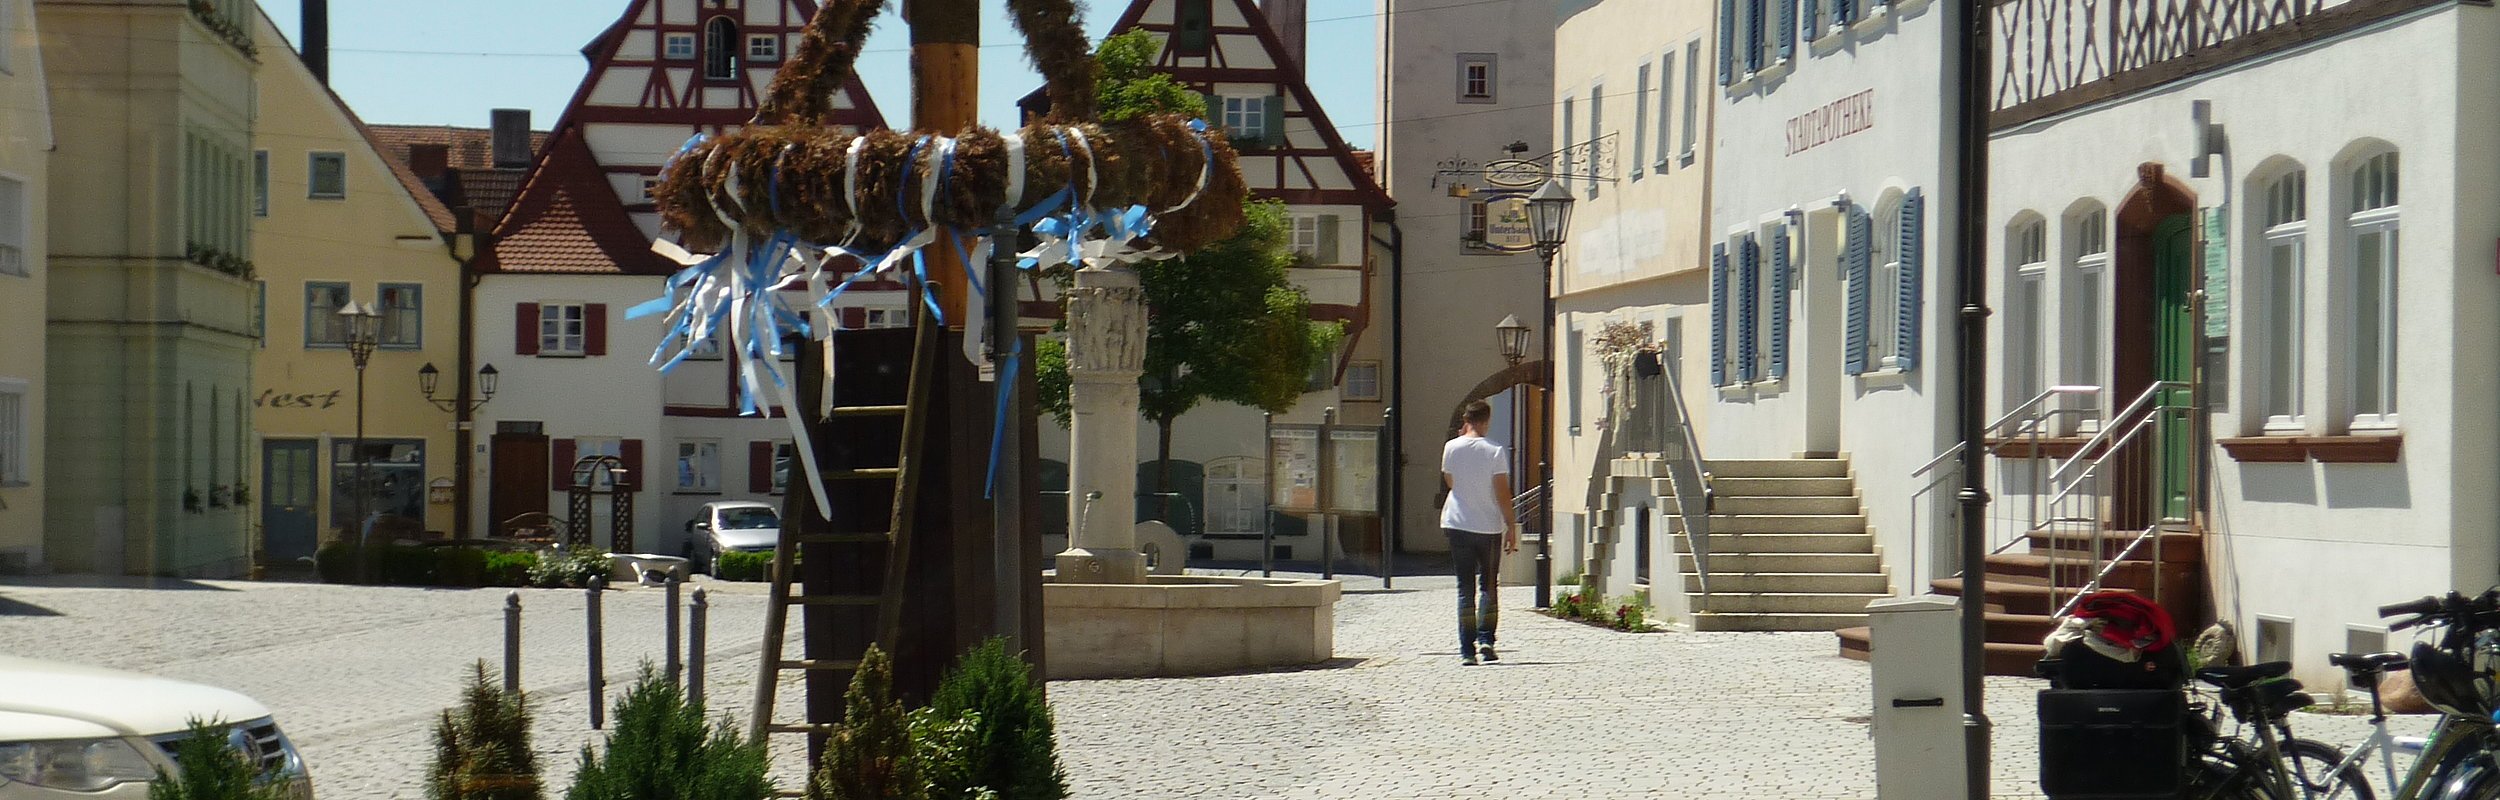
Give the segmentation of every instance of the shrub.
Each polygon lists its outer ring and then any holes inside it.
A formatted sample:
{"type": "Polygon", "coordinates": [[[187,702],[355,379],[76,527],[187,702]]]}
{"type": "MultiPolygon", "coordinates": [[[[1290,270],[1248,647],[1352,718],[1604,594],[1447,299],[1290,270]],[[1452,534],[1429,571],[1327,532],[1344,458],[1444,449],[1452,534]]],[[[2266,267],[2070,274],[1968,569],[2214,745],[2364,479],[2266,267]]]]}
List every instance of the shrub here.
{"type": "Polygon", "coordinates": [[[589,547],[577,547],[566,553],[538,559],[528,572],[530,584],[544,588],[577,588],[586,586],[589,578],[609,574],[612,562],[602,553],[589,547]]]}
{"type": "Polygon", "coordinates": [[[718,554],[714,561],[713,578],[727,581],[760,581],[766,579],[774,557],[772,552],[747,552],[731,551],[718,554]]]}
{"type": "Polygon", "coordinates": [[[176,746],[174,758],[183,767],[178,778],[160,771],[148,791],[149,800],[286,800],[292,796],[286,784],[275,780],[229,744],[230,726],[221,722],[192,719],[188,733],[176,746]]]}
{"type": "Polygon", "coordinates": [[[536,553],[523,551],[491,551],[485,553],[480,585],[491,586],[526,586],[530,584],[530,574],[540,560],[536,553]]]}
{"type": "Polygon", "coordinates": [[[761,743],[750,743],[725,720],[708,724],[702,704],[688,702],[679,687],[645,663],[637,683],[617,702],[606,741],[607,754],[604,760],[585,745],[574,783],[566,793],[567,800],[764,800],[776,790],[767,773],[769,762],[761,743]]]}
{"type": "Polygon", "coordinates": [[[427,586],[436,584],[438,562],[437,553],[431,548],[393,544],[367,545],[367,557],[375,562],[376,567],[371,573],[383,584],[406,586],[427,586]]]}
{"type": "Polygon", "coordinates": [[[992,791],[999,800],[1062,800],[1068,793],[1064,772],[1056,756],[1053,715],[1027,664],[1019,655],[1009,652],[1003,640],[994,637],[966,654],[941,682],[931,698],[930,710],[941,719],[970,720],[974,733],[972,784],[932,786],[937,798],[969,797],[981,790],[992,791]]]}
{"type": "Polygon", "coordinates": [[[488,562],[488,555],[485,551],[472,547],[446,547],[442,548],[428,548],[433,561],[434,585],[458,587],[474,587],[484,585],[488,562]]]}
{"type": "Polygon", "coordinates": [[[926,707],[909,712],[906,723],[917,771],[928,792],[929,800],[998,800],[997,793],[979,785],[979,772],[981,761],[980,720],[977,714],[950,718],[926,707]]]}
{"type": "Polygon", "coordinates": [[[479,661],[463,695],[460,709],[444,711],[436,729],[436,757],[427,779],[428,800],[536,800],[544,795],[529,737],[530,716],[523,695],[505,693],[495,684],[485,662],[479,661]]]}
{"type": "Polygon", "coordinates": [[[873,644],[866,652],[844,698],[845,717],[839,728],[829,738],[808,792],[809,800],[929,800],[928,784],[919,771],[919,759],[902,704],[891,696],[891,660],[873,644]]]}
{"type": "Polygon", "coordinates": [[[360,550],[352,541],[335,540],[316,551],[316,571],[325,583],[343,584],[355,582],[357,575],[360,550]]]}

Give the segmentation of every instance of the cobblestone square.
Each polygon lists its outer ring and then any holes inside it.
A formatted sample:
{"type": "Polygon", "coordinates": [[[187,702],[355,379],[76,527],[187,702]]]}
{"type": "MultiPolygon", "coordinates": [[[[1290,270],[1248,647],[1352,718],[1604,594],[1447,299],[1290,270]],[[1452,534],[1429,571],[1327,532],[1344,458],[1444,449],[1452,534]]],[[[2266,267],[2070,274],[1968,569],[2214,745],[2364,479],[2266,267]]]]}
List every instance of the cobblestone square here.
{"type": "MultiPolygon", "coordinates": [[[[1350,576],[1338,616],[1337,661],[1313,669],[1182,679],[1053,682],[1063,757],[1077,798],[1874,798],[1868,665],[1839,658],[1829,633],[1615,633],[1534,614],[1527,589],[1505,589],[1500,663],[1463,668],[1455,655],[1452,580],[1410,576],[1384,591],[1375,578],[1350,576]]],[[[0,652],[123,668],[232,688],[268,704],[306,755],[324,800],[420,799],[433,721],[475,658],[499,664],[504,590],[443,590],[280,583],[182,582],[155,589],[138,582],[57,579],[0,584],[0,652]]],[[[581,590],[520,590],[526,610],[523,678],[537,716],[536,743],[552,787],[566,786],[581,748],[599,737],[588,726],[581,590]]],[[[762,633],[762,585],[704,583],[712,599],[709,694],[715,708],[742,716],[750,701],[762,633]]],[[[2036,797],[2035,680],[1992,677],[1988,701],[1995,725],[1994,788],[1999,797],[2036,797]]],[[[605,595],[609,702],[644,661],[662,657],[661,591],[634,587],[605,595]]],[[[2302,714],[2295,729],[2328,742],[2353,742],[2366,732],[2358,718],[2302,714]]],[[[798,783],[804,764],[793,737],[777,737],[777,767],[785,786],[798,783]]],[[[2418,733],[2429,718],[2404,718],[2400,727],[2418,733]]]]}

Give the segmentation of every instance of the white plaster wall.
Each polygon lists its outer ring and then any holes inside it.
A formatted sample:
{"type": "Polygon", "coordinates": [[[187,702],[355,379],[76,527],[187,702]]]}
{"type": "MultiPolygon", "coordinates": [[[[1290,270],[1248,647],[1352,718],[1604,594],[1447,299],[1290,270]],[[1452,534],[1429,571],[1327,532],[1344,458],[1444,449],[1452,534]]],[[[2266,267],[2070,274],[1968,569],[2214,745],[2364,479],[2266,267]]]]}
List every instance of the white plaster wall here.
{"type": "MultiPolygon", "coordinates": [[[[2494,33],[2491,10],[2444,7],[2106,104],[2005,131],[1992,140],[1992,237],[2026,211],[2047,217],[2052,243],[2064,240],[2060,210],[2089,197],[2116,211],[2143,162],[2160,163],[2195,190],[2199,207],[2229,206],[2231,348],[2229,401],[2210,418],[2214,436],[2257,435],[2254,293],[2260,279],[2262,183],[2287,159],[2307,171],[2305,435],[2343,434],[2335,403],[2347,386],[2350,254],[2340,242],[2350,165],[2341,158],[2369,139],[2391,143],[2400,153],[2401,208],[2398,395],[2405,439],[2398,464],[2242,463],[2215,447],[2208,574],[2220,613],[2252,641],[2257,614],[2294,621],[2294,661],[2306,681],[2340,679],[2323,657],[2344,648],[2346,625],[2378,626],[2374,606],[2451,588],[2474,591],[2493,583],[2493,492],[2490,366],[2495,356],[2489,309],[2500,289],[2490,261],[2496,226],[2484,214],[2449,210],[2489,208],[2488,179],[2468,165],[2492,166],[2492,147],[2481,142],[2493,105],[2461,84],[2463,32],[2494,33]],[[2189,178],[2191,100],[2209,100],[2229,142],[2207,179],[2189,178]],[[2404,62],[2408,80],[2353,84],[2332,92],[2309,91],[2316,76],[2370,74],[2404,62]],[[2478,142],[2473,163],[2461,157],[2463,141],[2478,142]],[[2463,116],[2459,103],[2471,103],[2480,116],[2463,116]]],[[[2001,254],[1990,283],[1992,304],[2006,308],[2001,254]]],[[[1995,409],[2008,403],[2001,381],[1991,388],[1995,409]]]]}
{"type": "MultiPolygon", "coordinates": [[[[1801,267],[1803,294],[1792,304],[1790,385],[1723,392],[1708,400],[1703,451],[1708,458],[1786,458],[1804,449],[1813,381],[1839,381],[1838,443],[1851,462],[1873,530],[1884,549],[1896,590],[1917,591],[1929,574],[1903,568],[1914,548],[1933,549],[1913,539],[1913,470],[1948,444],[1953,403],[1953,300],[1957,294],[1950,222],[1956,200],[1950,154],[1954,91],[1946,58],[1958,17],[1952,4],[1910,0],[1817,43],[1798,43],[1795,58],[1722,90],[1713,123],[1712,232],[1716,238],[1757,227],[1787,210],[1828,211],[1839,192],[1872,209],[1886,191],[1922,187],[1926,205],[1922,354],[1914,371],[1896,377],[1852,377],[1829,371],[1799,370],[1816,335],[1846,325],[1839,305],[1819,306],[1811,299],[1817,289],[1843,291],[1830,265],[1801,267]],[[1875,117],[1872,128],[1790,155],[1784,131],[1788,119],[1871,89],[1875,117]]],[[[1708,310],[1705,303],[1688,353],[1708,358],[1708,310]]],[[[1918,537],[1931,533],[1931,518],[1921,513],[1918,537]]]]}

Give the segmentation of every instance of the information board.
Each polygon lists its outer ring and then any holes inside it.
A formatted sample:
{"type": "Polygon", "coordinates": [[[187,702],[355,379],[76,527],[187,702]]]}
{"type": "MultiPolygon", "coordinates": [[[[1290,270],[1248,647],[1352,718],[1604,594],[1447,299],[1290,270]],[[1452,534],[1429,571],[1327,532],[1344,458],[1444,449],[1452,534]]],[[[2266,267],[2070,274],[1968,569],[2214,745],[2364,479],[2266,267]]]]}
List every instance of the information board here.
{"type": "Polygon", "coordinates": [[[1275,425],[1269,430],[1269,474],[1271,478],[1271,505],[1281,511],[1311,512],[1319,510],[1320,440],[1318,426],[1301,426],[1275,425]]]}
{"type": "Polygon", "coordinates": [[[1369,515],[1378,513],[1381,430],[1377,427],[1335,426],[1328,431],[1327,511],[1338,514],[1369,515]]]}

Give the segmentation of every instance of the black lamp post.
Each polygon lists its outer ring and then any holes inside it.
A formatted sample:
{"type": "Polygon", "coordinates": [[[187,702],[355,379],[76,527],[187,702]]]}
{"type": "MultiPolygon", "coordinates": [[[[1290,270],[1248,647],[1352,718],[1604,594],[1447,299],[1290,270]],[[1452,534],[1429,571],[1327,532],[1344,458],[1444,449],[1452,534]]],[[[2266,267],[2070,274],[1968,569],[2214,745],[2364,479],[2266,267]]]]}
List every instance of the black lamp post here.
{"type": "MultiPolygon", "coordinates": [[[[354,487],[354,521],[359,533],[359,544],[365,540],[369,493],[364,428],[365,373],[371,356],[378,344],[380,315],[369,305],[362,305],[350,300],[337,313],[346,326],[346,345],[356,371],[357,379],[354,444],[352,450],[356,464],[354,487]]],[[[358,564],[367,563],[362,558],[358,564]]]]}
{"type": "MultiPolygon", "coordinates": [[[[1526,425],[1527,384],[1522,382],[1511,403],[1510,420],[1512,433],[1510,474],[1522,483],[1527,474],[1526,425]]],[[[1495,327],[1499,353],[1506,363],[1514,367],[1523,361],[1528,351],[1531,330],[1514,315],[1505,316],[1495,327]]],[[[1537,606],[1541,608],[1550,605],[1550,590],[1544,589],[1541,581],[1537,596],[1537,606]]],[[[1545,542],[1540,541],[1540,570],[1550,570],[1550,562],[1541,550],[1545,542]]],[[[1521,515],[1516,496],[1511,498],[1512,514],[1521,515]]],[[[1514,486],[1515,495],[1526,494],[1520,487],[1514,486]]]]}
{"type": "MultiPolygon", "coordinates": [[[[463,404],[463,398],[438,398],[434,396],[439,385],[440,370],[429,362],[422,366],[418,372],[419,387],[426,400],[440,409],[447,411],[459,410],[463,404]]],[[[481,394],[480,398],[465,403],[467,411],[475,411],[493,397],[497,390],[499,382],[499,372],[490,362],[476,372],[477,384],[481,394]]]]}
{"type": "Polygon", "coordinates": [[[1550,179],[1527,200],[1536,248],[1542,260],[1543,298],[1542,326],[1546,353],[1543,383],[1546,389],[1537,471],[1537,486],[1543,493],[1546,509],[1536,520],[1539,545],[1536,561],[1535,603],[1538,608],[1550,607],[1552,590],[1550,466],[1554,425],[1554,381],[1557,373],[1554,367],[1557,356],[1554,328],[1556,315],[1553,285],[1555,259],[1566,239],[1575,198],[1558,180],[1550,179]]]}

